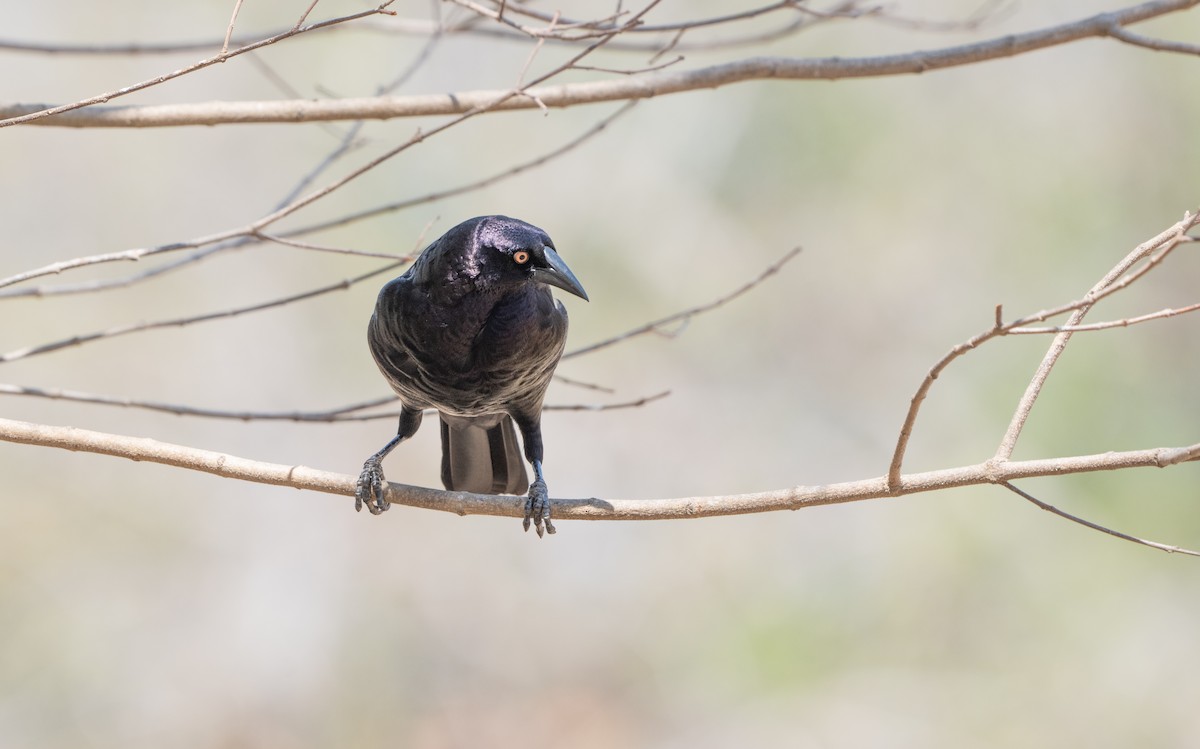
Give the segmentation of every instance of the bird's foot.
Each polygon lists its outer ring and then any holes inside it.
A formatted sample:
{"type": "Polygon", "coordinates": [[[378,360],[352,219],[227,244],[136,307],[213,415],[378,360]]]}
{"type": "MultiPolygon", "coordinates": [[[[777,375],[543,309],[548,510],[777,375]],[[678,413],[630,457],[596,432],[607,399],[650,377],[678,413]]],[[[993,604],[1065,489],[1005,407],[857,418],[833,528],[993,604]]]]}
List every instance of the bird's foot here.
{"type": "Polygon", "coordinates": [[[355,506],[356,511],[360,511],[365,504],[371,514],[378,515],[389,509],[390,503],[384,496],[386,486],[380,460],[372,456],[366,461],[361,472],[356,485],[355,506]]]}
{"type": "Polygon", "coordinates": [[[532,522],[539,537],[543,537],[543,533],[555,534],[556,530],[551,521],[550,505],[547,487],[545,481],[539,478],[530,485],[525,504],[523,524],[524,530],[528,531],[532,522]]]}

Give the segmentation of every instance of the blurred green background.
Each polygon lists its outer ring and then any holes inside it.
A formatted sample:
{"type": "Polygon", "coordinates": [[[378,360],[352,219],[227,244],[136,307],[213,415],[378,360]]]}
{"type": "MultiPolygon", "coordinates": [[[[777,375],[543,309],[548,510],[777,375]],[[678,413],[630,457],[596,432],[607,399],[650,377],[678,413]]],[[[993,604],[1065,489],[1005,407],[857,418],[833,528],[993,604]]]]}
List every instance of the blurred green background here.
{"type": "MultiPolygon", "coordinates": [[[[510,520],[395,508],[380,519],[354,514],[350,501],[90,455],[4,444],[0,534],[0,745],[11,747],[864,747],[1195,746],[1200,729],[1198,564],[1116,540],[1052,517],[996,487],[782,513],[678,523],[560,522],[558,536],[539,542],[510,520]]],[[[561,365],[561,374],[615,388],[612,397],[556,384],[548,403],[600,403],[671,391],[670,397],[636,410],[546,415],[547,475],[553,496],[650,497],[726,494],[882,475],[910,397],[928,368],[953,345],[990,326],[997,303],[1012,317],[1076,299],[1125,253],[1199,205],[1200,60],[1093,39],[1012,59],[916,76],[845,82],[753,83],[647,101],[566,157],[483,190],[321,234],[318,242],[373,251],[404,253],[470,215],[505,212],[546,228],[591,295],[590,305],[568,298],[574,348],[724,294],[798,244],[805,252],[754,293],[694,321],[677,337],[648,336],[561,365]]],[[[0,276],[79,256],[172,242],[240,226],[266,213],[335,146],[346,124],[107,131],[24,127],[0,131],[0,276]]],[[[118,338],[7,364],[0,380],[237,410],[319,410],[388,393],[365,348],[364,327],[381,279],[299,305],[212,323],[118,338]]],[[[1185,318],[1075,338],[1038,405],[1016,454],[1026,459],[1196,442],[1196,321],[1185,318]]],[[[114,325],[212,311],[285,295],[364,273],[381,261],[262,246],[222,256],[147,284],[93,295],[3,300],[4,351],[114,325]]],[[[617,105],[484,116],[424,143],[296,216],[290,227],[473,181],[567,143],[617,105]]],[[[5,396],[5,417],[138,435],[264,460],[353,473],[395,430],[391,420],[332,425],[228,422],[5,396]]],[[[908,469],[948,468],[990,457],[1048,340],[997,340],[953,366],[936,385],[914,435],[908,469]]],[[[1132,534],[1200,547],[1196,465],[1024,482],[1040,498],[1132,534]]],[[[31,41],[90,43],[220,38],[234,3],[67,3],[6,5],[2,37],[31,41]]],[[[869,55],[939,47],[1069,20],[1122,5],[1116,2],[1015,3],[978,31],[928,32],[868,20],[826,24],[782,41],[720,52],[686,51],[682,69],[749,55],[869,55]]],[[[367,96],[414,60],[424,39],[345,29],[273,46],[260,59],[305,96],[367,96]]],[[[182,67],[201,56],[87,57],[0,53],[0,100],[63,103],[182,67]]],[[[400,94],[512,87],[532,45],[465,36],[444,38],[400,94]]],[[[120,101],[129,104],[287,97],[244,57],[120,101]]],[[[1200,262],[1186,245],[1163,268],[1092,314],[1096,321],[1195,302],[1200,262]]],[[[392,480],[438,486],[437,430],[427,427],[387,461],[392,480]]],[[[336,177],[440,120],[368,123],[365,144],[320,179],[336,177]]],[[[245,3],[238,29],[256,33],[289,26],[308,3],[245,3]]],[[[1200,40],[1200,11],[1137,26],[1137,32],[1200,40]]],[[[909,18],[961,18],[974,5],[909,1],[892,8],[909,18]]],[[[665,3],[650,21],[728,13],[738,4],[665,3]]],[[[124,263],[36,281],[40,285],[122,276],[147,267],[124,263]]],[[[638,69],[647,55],[606,54],[591,64],[638,69]]],[[[545,71],[568,52],[548,44],[530,68],[545,71]]],[[[577,18],[610,13],[607,3],[560,6],[577,18]]],[[[314,19],[369,6],[328,0],[314,19]]],[[[428,19],[433,3],[397,5],[402,15],[428,19]]]]}

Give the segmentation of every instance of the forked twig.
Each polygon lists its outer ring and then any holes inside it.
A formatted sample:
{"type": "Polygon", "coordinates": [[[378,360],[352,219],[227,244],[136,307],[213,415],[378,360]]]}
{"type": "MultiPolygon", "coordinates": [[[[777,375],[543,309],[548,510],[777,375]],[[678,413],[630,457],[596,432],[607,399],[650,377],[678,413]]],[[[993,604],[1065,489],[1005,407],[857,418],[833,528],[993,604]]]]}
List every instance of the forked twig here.
{"type": "Polygon", "coordinates": [[[1133,266],[1164,246],[1175,246],[1186,240],[1186,233],[1200,222],[1200,214],[1187,213],[1183,219],[1157,236],[1138,246],[1094,285],[1084,297],[1084,303],[1074,310],[1067,322],[1065,330],[1056,334],[1048,350],[1018,404],[1016,410],[995,454],[995,460],[1006,460],[1010,458],[1018,438],[1038,397],[1047,378],[1072,336],[1071,327],[1079,325],[1102,293],[1128,273],[1133,266]]]}
{"type": "MultiPolygon", "coordinates": [[[[1157,236],[1138,246],[1099,281],[1083,298],[1005,323],[1000,305],[995,308],[995,322],[991,328],[954,347],[929,370],[913,397],[899,433],[888,472],[889,482],[899,481],[903,468],[903,460],[921,407],[936,380],[954,360],[994,338],[1015,333],[1056,332],[1056,337],[1020,402],[994,460],[1001,462],[1009,459],[1018,436],[1046,379],[1072,332],[1080,328],[1079,324],[1086,312],[1099,301],[1125,288],[1159,265],[1179,245],[1193,240],[1185,233],[1200,224],[1200,213],[1186,213],[1183,219],[1157,236]],[[1073,313],[1066,325],[1051,328],[1031,329],[1026,326],[1066,313],[1073,313]]],[[[1145,319],[1161,319],[1172,315],[1159,312],[1145,319]]],[[[1101,329],[1118,326],[1103,324],[1092,329],[1101,329]]]]}

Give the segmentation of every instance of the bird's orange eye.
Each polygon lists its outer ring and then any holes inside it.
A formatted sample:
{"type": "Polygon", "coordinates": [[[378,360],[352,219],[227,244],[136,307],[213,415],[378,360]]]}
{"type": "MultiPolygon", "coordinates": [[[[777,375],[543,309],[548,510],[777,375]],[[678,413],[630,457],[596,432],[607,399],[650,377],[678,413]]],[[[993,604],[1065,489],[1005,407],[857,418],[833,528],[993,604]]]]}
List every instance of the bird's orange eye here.
{"type": "Polygon", "coordinates": [[[513,253],[513,261],[519,265],[524,265],[530,261],[530,253],[526,251],[520,250],[513,253]]]}

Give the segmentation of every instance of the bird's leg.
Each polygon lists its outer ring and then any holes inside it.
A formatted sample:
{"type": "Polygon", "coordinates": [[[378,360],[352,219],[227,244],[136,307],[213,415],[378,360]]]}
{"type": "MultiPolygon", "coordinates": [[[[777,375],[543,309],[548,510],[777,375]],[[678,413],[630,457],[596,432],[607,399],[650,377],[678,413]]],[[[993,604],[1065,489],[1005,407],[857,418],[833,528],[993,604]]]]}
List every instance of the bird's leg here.
{"type": "Polygon", "coordinates": [[[365,504],[370,513],[376,515],[380,514],[389,508],[390,502],[384,497],[385,479],[382,469],[381,462],[403,439],[402,435],[397,434],[380,450],[368,458],[365,462],[356,485],[355,502],[355,510],[360,512],[365,504]]]}
{"type": "Polygon", "coordinates": [[[530,486],[525,503],[523,525],[524,529],[528,531],[532,520],[538,536],[543,538],[543,533],[555,534],[556,530],[551,521],[551,512],[547,486],[543,474],[541,460],[533,460],[532,463],[535,479],[530,486]]]}
{"type": "Polygon", "coordinates": [[[401,442],[414,434],[421,423],[422,412],[404,407],[400,417],[398,432],[385,446],[366,460],[356,484],[355,501],[355,510],[360,512],[364,504],[372,515],[378,515],[390,508],[390,502],[385,498],[386,481],[381,464],[383,459],[401,442]]]}

